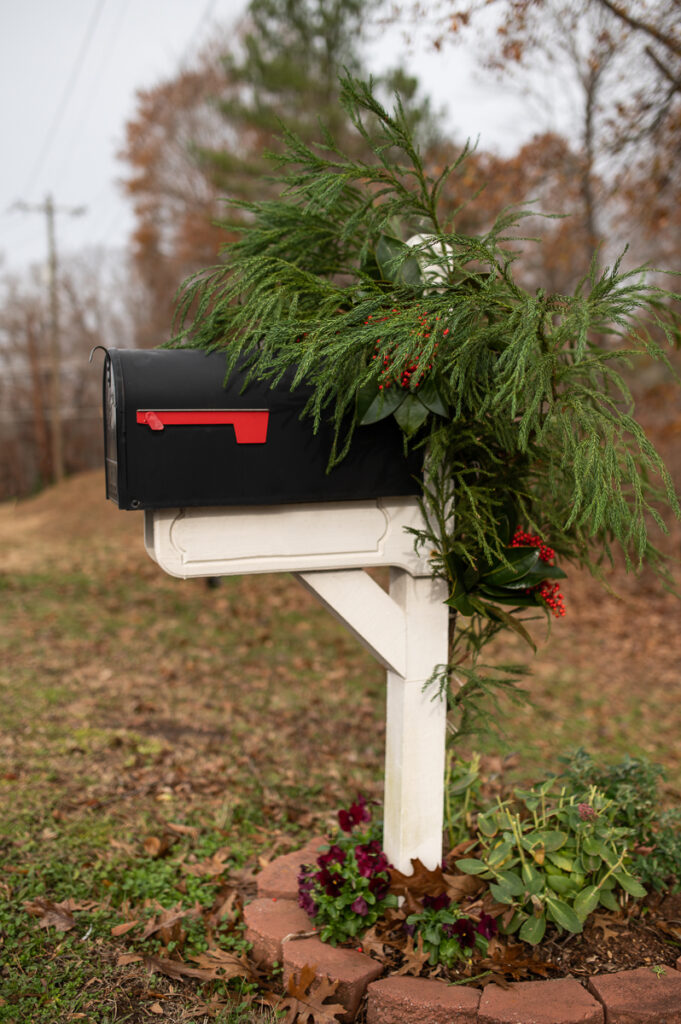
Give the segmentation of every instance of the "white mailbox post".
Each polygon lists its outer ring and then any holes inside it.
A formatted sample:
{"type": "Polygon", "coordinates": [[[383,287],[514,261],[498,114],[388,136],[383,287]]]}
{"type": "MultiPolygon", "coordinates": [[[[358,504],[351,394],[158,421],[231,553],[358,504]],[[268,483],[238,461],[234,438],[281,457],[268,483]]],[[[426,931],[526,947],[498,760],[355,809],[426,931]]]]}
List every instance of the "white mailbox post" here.
{"type": "Polygon", "coordinates": [[[182,578],[272,572],[291,572],[353,633],[387,670],[387,705],[384,812],[384,848],[391,863],[403,873],[410,873],[415,858],[432,870],[442,861],[446,702],[424,687],[435,666],[448,662],[448,613],[446,583],[432,577],[427,555],[415,553],[412,535],[406,530],[424,525],[416,498],[403,498],[256,507],[166,509],[145,511],[145,547],[152,558],[169,574],[182,578]],[[363,569],[381,566],[391,567],[388,594],[363,569]]]}

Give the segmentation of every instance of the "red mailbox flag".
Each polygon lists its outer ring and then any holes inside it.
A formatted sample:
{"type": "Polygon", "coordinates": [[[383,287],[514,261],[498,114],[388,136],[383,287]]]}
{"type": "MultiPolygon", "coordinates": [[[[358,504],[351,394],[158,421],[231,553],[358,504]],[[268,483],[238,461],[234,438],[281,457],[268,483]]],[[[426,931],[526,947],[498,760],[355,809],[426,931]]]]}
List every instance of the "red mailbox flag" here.
{"type": "Polygon", "coordinates": [[[222,409],[176,410],[137,410],[137,423],[147,425],[152,431],[162,431],[168,426],[213,425],[233,425],[237,444],[262,444],[267,441],[269,410],[230,410],[222,409]]]}

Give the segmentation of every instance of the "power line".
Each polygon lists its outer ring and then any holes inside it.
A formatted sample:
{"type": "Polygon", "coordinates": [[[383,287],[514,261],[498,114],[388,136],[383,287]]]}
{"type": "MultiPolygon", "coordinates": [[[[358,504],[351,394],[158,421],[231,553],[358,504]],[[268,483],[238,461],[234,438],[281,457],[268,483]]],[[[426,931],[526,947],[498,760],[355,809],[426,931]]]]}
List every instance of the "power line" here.
{"type": "Polygon", "coordinates": [[[61,123],[64,114],[69,103],[88,50],[104,7],[106,0],[100,0],[89,22],[78,53],[74,62],[71,74],[67,82],[51,125],[44,143],[30,175],[25,192],[30,195],[47,156],[61,123]]]}

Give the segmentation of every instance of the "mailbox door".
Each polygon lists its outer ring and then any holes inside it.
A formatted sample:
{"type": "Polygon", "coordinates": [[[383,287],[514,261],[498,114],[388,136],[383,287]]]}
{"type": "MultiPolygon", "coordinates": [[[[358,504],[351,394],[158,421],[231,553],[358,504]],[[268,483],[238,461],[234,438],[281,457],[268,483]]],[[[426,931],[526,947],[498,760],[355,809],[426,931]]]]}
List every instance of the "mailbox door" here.
{"type": "Polygon", "coordinates": [[[310,418],[300,418],[310,390],[299,388],[293,393],[285,381],[273,390],[264,382],[253,382],[244,389],[244,373],[234,372],[225,385],[225,355],[194,350],[110,350],[104,372],[105,444],[107,495],[123,509],[229,506],[252,506],[352,500],[419,494],[420,455],[404,456],[401,432],[392,419],[356,430],[348,456],[329,473],[327,467],[333,439],[333,427],[324,424],[314,435],[310,418]]]}

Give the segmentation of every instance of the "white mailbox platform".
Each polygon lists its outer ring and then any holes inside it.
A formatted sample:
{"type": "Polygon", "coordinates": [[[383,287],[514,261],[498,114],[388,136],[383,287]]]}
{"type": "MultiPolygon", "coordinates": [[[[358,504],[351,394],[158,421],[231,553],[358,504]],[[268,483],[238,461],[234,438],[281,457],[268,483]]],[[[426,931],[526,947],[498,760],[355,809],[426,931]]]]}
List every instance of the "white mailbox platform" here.
{"type": "Polygon", "coordinates": [[[402,498],[301,505],[145,510],[145,547],[152,558],[170,575],[185,578],[271,572],[291,572],[353,633],[387,670],[387,712],[384,813],[384,848],[392,865],[408,874],[416,857],[431,870],[441,863],[443,821],[446,702],[424,686],[436,666],[446,664],[448,657],[448,612],[446,583],[432,578],[427,551],[416,553],[411,529],[424,525],[416,498],[402,498]],[[381,566],[391,567],[388,594],[363,569],[381,566]]]}

